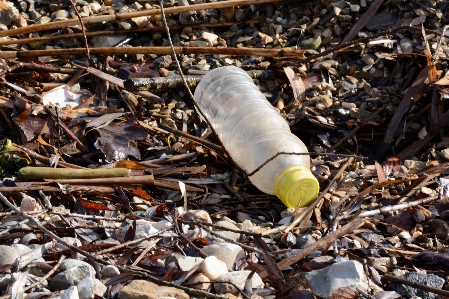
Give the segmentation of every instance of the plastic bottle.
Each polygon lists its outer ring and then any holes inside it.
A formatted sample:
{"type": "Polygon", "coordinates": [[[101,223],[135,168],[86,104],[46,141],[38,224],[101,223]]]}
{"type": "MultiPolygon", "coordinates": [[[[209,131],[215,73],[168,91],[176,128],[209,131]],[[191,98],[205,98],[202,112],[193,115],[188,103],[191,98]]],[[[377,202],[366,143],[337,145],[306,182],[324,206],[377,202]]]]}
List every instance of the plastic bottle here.
{"type": "MultiPolygon", "coordinates": [[[[204,115],[210,122],[224,146],[235,162],[248,173],[252,172],[279,152],[307,153],[307,149],[303,142],[291,132],[287,123],[267,100],[259,90],[247,73],[238,67],[228,66],[215,69],[207,73],[198,85],[194,95],[204,115]]],[[[250,181],[262,192],[275,195],[288,207],[301,207],[308,206],[317,196],[319,189],[319,183],[310,171],[310,159],[308,155],[279,155],[261,168],[256,173],[249,177],[250,181]]]]}

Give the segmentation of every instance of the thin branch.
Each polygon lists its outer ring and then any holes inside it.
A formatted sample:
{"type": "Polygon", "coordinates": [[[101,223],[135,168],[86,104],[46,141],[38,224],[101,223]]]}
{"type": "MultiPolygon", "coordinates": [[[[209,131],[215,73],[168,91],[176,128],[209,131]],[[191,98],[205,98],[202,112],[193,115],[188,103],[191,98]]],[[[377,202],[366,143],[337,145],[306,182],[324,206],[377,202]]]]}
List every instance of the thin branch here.
{"type": "MultiPolygon", "coordinates": [[[[19,209],[9,202],[7,198],[0,192],[0,200],[7,206],[13,210],[22,217],[30,220],[38,228],[43,232],[61,244],[76,252],[81,254],[92,259],[101,264],[106,265],[112,265],[112,264],[89,253],[69,244],[52,232],[50,231],[40,224],[40,222],[33,217],[25,213],[19,209]]],[[[136,275],[160,285],[172,287],[180,289],[193,296],[211,298],[223,299],[227,299],[227,297],[206,292],[177,285],[173,283],[164,281],[159,279],[144,272],[140,271],[133,270],[123,266],[115,265],[121,271],[130,273],[136,275]]]]}
{"type": "MultiPolygon", "coordinates": [[[[166,10],[166,14],[176,14],[185,12],[224,8],[257,4],[278,2],[282,2],[282,0],[233,0],[231,1],[226,1],[197,4],[185,6],[180,6],[168,8],[166,10]]],[[[68,27],[78,25],[79,21],[71,18],[70,20],[58,21],[19,28],[0,31],[0,37],[11,36],[36,32],[40,32],[48,30],[59,29],[68,27]]],[[[107,22],[112,23],[116,21],[125,20],[137,17],[146,16],[151,16],[160,15],[161,13],[159,9],[152,9],[148,10],[145,10],[134,12],[110,15],[105,15],[83,18],[84,24],[89,24],[107,22]]]]}
{"type": "Polygon", "coordinates": [[[72,7],[75,13],[78,18],[81,25],[82,32],[85,45],[86,54],[89,59],[90,59],[90,56],[88,44],[86,35],[85,26],[83,21],[79,13],[79,12],[74,3],[73,0],[69,0],[70,4],[72,7]]]}
{"type": "MultiPolygon", "coordinates": [[[[286,259],[279,262],[278,265],[280,269],[282,269],[295,263],[301,260],[309,255],[313,252],[331,243],[335,240],[338,239],[356,229],[364,224],[364,220],[359,218],[355,218],[350,222],[336,231],[320,239],[314,243],[308,246],[298,253],[286,259]]],[[[269,272],[265,271],[258,274],[262,278],[266,278],[269,272]]]]}
{"type": "MultiPolygon", "coordinates": [[[[280,49],[272,48],[238,48],[216,47],[183,47],[177,46],[173,48],[177,54],[200,54],[213,55],[217,54],[237,56],[251,56],[274,57],[281,57],[295,59],[299,59],[304,57],[304,50],[294,50],[290,48],[284,48],[280,49]]],[[[108,47],[90,48],[90,54],[99,55],[125,55],[148,54],[165,55],[172,54],[172,51],[170,47],[159,46],[147,47],[127,47],[123,48],[117,47],[108,47]]],[[[8,59],[17,58],[29,58],[45,56],[64,56],[83,55],[86,51],[82,48],[72,48],[68,49],[33,50],[25,51],[0,51],[0,58],[8,59]]]]}

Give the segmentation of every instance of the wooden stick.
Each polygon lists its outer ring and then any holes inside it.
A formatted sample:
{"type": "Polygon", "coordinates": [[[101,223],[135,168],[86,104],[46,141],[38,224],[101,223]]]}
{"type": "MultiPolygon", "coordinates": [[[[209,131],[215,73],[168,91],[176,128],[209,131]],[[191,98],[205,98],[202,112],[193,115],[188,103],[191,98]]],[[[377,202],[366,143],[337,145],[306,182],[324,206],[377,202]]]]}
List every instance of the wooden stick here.
{"type": "MultiPolygon", "coordinates": [[[[176,14],[185,12],[224,8],[239,6],[245,6],[253,4],[260,4],[267,3],[280,2],[283,0],[233,0],[229,1],[215,2],[174,7],[165,9],[165,14],[176,14]]],[[[75,26],[79,24],[79,20],[75,19],[71,19],[69,20],[59,21],[43,24],[34,25],[10,30],[0,31],[0,37],[11,36],[36,32],[40,32],[48,30],[64,28],[71,26],[75,26]]],[[[82,18],[85,25],[89,24],[105,22],[112,22],[144,16],[154,16],[162,14],[160,9],[151,9],[135,12],[110,15],[105,15],[82,18]]]]}
{"type": "Polygon", "coordinates": [[[31,180],[54,179],[66,179],[73,178],[84,179],[84,184],[88,183],[92,179],[96,178],[115,177],[121,177],[128,176],[130,170],[125,168],[109,168],[87,169],[75,169],[61,168],[39,167],[31,167],[27,166],[20,169],[17,173],[19,178],[23,180],[31,180]],[[86,181],[87,178],[89,181],[86,181]]]}
{"type": "MultiPolygon", "coordinates": [[[[65,34],[46,36],[31,38],[16,39],[6,40],[0,40],[0,45],[14,45],[34,43],[43,43],[56,40],[60,40],[80,38],[84,37],[83,33],[73,33],[69,34],[65,34]]],[[[88,38],[98,36],[123,35],[125,34],[136,33],[146,33],[161,32],[165,32],[165,27],[154,27],[152,28],[132,28],[128,30],[111,30],[90,32],[86,32],[86,37],[88,38]]],[[[173,26],[169,27],[170,31],[182,30],[187,27],[191,27],[193,29],[202,28],[206,28],[210,29],[215,28],[225,28],[230,27],[236,22],[226,22],[228,23],[206,24],[193,24],[173,26]]],[[[256,24],[260,23],[260,20],[249,20],[244,23],[247,24],[256,24]]]]}
{"type": "MultiPolygon", "coordinates": [[[[218,54],[236,56],[251,56],[274,57],[283,57],[300,59],[304,57],[304,50],[294,50],[290,48],[284,48],[280,49],[276,48],[238,48],[216,47],[181,47],[174,47],[176,54],[202,54],[213,55],[218,54]]],[[[169,47],[128,47],[124,48],[116,47],[100,47],[98,48],[90,48],[90,53],[98,55],[117,55],[148,54],[167,55],[172,53],[171,48],[169,47]]],[[[85,49],[81,48],[73,48],[69,49],[32,50],[28,51],[0,51],[0,58],[8,59],[15,58],[27,58],[47,56],[66,56],[81,55],[85,54],[85,49]]]]}
{"type": "MultiPolygon", "coordinates": [[[[141,185],[143,184],[154,185],[154,177],[151,175],[144,175],[142,176],[131,176],[115,177],[99,178],[95,178],[89,179],[87,183],[96,185],[97,184],[137,184],[141,185]]],[[[86,179],[78,179],[75,178],[71,179],[59,179],[45,180],[48,182],[56,182],[61,184],[82,185],[86,185],[86,179]]],[[[121,169],[119,168],[113,168],[116,169],[121,169]]]]}
{"type": "MultiPolygon", "coordinates": [[[[365,220],[358,218],[356,218],[338,230],[324,237],[312,244],[303,249],[302,251],[286,259],[279,262],[278,265],[280,269],[284,268],[293,264],[301,260],[320,248],[324,247],[331,243],[335,240],[349,233],[355,229],[363,225],[365,220]]],[[[258,275],[262,278],[268,277],[268,271],[263,272],[258,275]]]]}

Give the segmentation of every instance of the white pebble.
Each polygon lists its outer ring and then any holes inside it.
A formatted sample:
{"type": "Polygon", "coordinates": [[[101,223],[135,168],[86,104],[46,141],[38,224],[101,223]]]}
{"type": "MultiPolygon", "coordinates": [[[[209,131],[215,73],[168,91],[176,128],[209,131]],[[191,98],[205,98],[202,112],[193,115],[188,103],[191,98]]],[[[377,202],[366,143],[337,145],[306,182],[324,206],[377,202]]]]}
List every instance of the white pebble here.
{"type": "Polygon", "coordinates": [[[209,256],[205,258],[203,263],[201,267],[201,272],[212,281],[214,281],[220,276],[223,274],[229,272],[225,263],[219,260],[214,256],[209,256]]]}

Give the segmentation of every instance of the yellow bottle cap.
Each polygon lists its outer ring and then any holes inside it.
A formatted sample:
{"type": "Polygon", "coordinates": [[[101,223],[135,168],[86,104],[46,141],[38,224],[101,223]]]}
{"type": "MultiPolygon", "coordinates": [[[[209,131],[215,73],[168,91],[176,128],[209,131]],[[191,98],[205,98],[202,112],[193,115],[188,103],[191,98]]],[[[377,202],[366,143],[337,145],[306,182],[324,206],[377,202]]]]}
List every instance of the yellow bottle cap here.
{"type": "Polygon", "coordinates": [[[309,206],[317,197],[319,190],[319,183],[308,168],[301,166],[295,166],[287,169],[280,174],[275,183],[275,191],[276,195],[288,208],[292,208],[309,206]]]}

